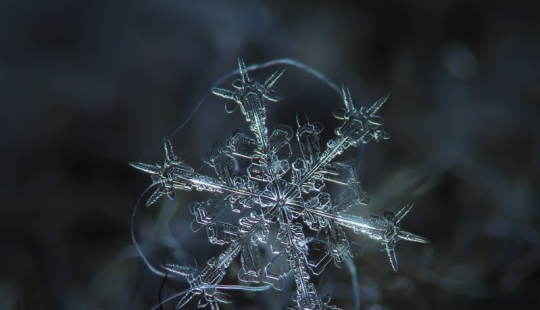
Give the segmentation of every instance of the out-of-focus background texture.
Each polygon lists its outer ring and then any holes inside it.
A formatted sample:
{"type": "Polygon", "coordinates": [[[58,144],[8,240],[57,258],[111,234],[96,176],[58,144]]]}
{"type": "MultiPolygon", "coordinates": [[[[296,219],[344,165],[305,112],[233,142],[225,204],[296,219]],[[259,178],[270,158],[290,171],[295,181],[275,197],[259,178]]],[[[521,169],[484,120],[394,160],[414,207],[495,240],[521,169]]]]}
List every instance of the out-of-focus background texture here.
{"type": "MultiPolygon", "coordinates": [[[[240,54],[249,65],[284,57],[296,59],[324,73],[336,83],[347,82],[356,105],[367,105],[389,92],[392,96],[380,112],[393,139],[342,155],[357,161],[363,186],[372,198],[372,204],[354,210],[362,216],[400,208],[405,203],[415,201],[416,205],[401,226],[432,241],[428,246],[403,242],[396,247],[401,271],[393,273],[385,253],[374,251],[374,241],[348,231],[348,236],[365,247],[361,257],[355,259],[362,309],[540,309],[540,31],[537,4],[515,1],[358,1],[347,3],[328,1],[123,1],[25,1],[5,0],[0,3],[0,309],[149,309],[162,299],[186,287],[183,281],[156,277],[145,267],[130,241],[130,215],[137,199],[151,179],[126,164],[132,161],[155,162],[163,157],[161,142],[185,120],[216,79],[236,68],[236,59],[240,54]]],[[[188,203],[209,196],[179,192],[176,201],[161,200],[151,208],[139,210],[135,223],[135,233],[152,262],[189,263],[203,265],[207,258],[219,254],[220,246],[207,244],[205,232],[191,233],[188,203]]],[[[298,69],[290,68],[274,88],[285,95],[285,101],[270,105],[269,124],[294,123],[294,111],[301,107],[315,121],[325,123],[328,138],[337,123],[329,114],[341,101],[328,87],[298,69]]],[[[224,141],[236,127],[246,127],[240,114],[226,114],[220,98],[207,98],[191,120],[172,139],[176,151],[186,153],[186,162],[196,168],[202,165],[202,156],[216,141],[224,141]]],[[[321,293],[331,293],[335,304],[345,309],[354,309],[350,270],[329,266],[322,276],[313,278],[321,293]]],[[[281,309],[291,301],[289,292],[234,293],[237,309],[281,309]]],[[[265,78],[274,68],[252,74],[265,78]]]]}

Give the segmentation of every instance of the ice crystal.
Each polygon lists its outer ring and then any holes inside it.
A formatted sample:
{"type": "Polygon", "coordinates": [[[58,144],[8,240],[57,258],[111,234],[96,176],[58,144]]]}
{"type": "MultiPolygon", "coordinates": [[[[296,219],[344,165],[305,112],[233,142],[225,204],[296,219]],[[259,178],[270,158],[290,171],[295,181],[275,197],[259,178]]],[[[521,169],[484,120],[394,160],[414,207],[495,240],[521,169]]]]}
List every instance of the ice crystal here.
{"type": "Polygon", "coordinates": [[[394,248],[399,240],[427,243],[426,239],[401,229],[400,222],[411,209],[413,204],[408,204],[396,213],[387,211],[380,217],[374,214],[368,219],[346,213],[351,207],[370,203],[357,178],[354,165],[333,160],[349,148],[370,142],[388,139],[389,135],[383,129],[383,119],[376,114],[388,97],[382,98],[369,107],[356,108],[346,85],[342,87],[344,106],[333,113],[342,123],[335,131],[335,137],[327,142],[327,147],[321,150],[320,135],[323,129],[322,124],[310,121],[304,113],[297,113],[298,127],[295,134],[291,127],[278,124],[270,134],[266,125],[267,101],[278,101],[282,99],[279,93],[271,89],[284,72],[284,68],[276,72],[263,83],[250,76],[243,60],[238,58],[240,78],[231,83],[234,89],[214,88],[212,92],[216,95],[232,101],[226,105],[226,110],[231,113],[239,107],[249,125],[251,135],[238,130],[223,144],[218,142],[204,157],[204,162],[214,168],[217,178],[199,174],[174,153],[170,141],[165,141],[165,160],[157,164],[131,163],[133,167],[149,173],[158,187],[146,202],[146,206],[150,206],[163,196],[174,198],[176,189],[213,192],[213,196],[206,201],[190,203],[189,210],[194,215],[193,228],[194,232],[205,226],[209,243],[227,246],[218,257],[211,257],[201,270],[173,264],[161,265],[165,270],[185,277],[192,288],[180,294],[177,309],[181,308],[196,296],[200,295],[199,307],[208,306],[212,309],[219,309],[218,303],[231,302],[230,296],[219,290],[232,287],[220,284],[233,260],[239,256],[241,265],[237,279],[251,284],[243,289],[256,290],[257,283],[266,283],[278,290],[284,289],[284,278],[292,273],[296,287],[289,309],[339,309],[331,304],[329,295],[318,297],[315,286],[310,281],[310,274],[319,275],[332,260],[339,267],[358,253],[360,246],[349,241],[342,227],[349,228],[355,233],[362,233],[377,240],[382,250],[386,251],[392,267],[397,273],[398,265],[394,248]],[[239,213],[246,209],[254,210],[236,223],[220,222],[217,217],[227,209],[239,213]],[[234,157],[248,158],[251,163],[242,176],[234,170],[234,157]],[[270,241],[273,257],[265,262],[261,256],[259,245],[270,241]],[[292,150],[290,143],[295,135],[302,155],[291,161],[292,150]],[[324,191],[328,181],[342,188],[334,198],[324,191]],[[317,237],[306,237],[304,229],[313,229],[317,237]],[[276,225],[277,236],[270,238],[271,225],[276,225]],[[326,236],[326,240],[318,239],[319,234],[326,236]]]}

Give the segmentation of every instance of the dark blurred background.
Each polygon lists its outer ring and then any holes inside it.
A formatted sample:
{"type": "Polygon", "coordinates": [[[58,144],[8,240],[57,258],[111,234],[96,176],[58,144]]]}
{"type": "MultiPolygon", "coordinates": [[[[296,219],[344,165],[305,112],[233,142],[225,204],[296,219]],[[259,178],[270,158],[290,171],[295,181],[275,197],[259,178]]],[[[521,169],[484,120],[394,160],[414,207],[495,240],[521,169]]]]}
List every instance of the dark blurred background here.
{"type": "MultiPolygon", "coordinates": [[[[377,1],[337,2],[323,1],[105,1],[0,1],[0,137],[2,148],[0,166],[0,309],[149,309],[163,298],[187,287],[184,282],[154,276],[142,262],[131,242],[130,219],[136,200],[150,182],[148,176],[126,165],[132,161],[155,162],[163,157],[161,142],[181,125],[217,78],[235,69],[239,54],[249,65],[283,57],[296,59],[324,73],[336,84],[347,83],[357,105],[368,105],[381,96],[392,93],[388,102],[380,112],[393,139],[342,155],[357,162],[363,186],[372,198],[372,203],[353,212],[362,216],[400,208],[405,203],[415,201],[416,205],[401,226],[432,241],[428,246],[402,242],[396,247],[401,270],[395,275],[384,253],[374,251],[374,241],[348,232],[348,236],[365,247],[361,257],[355,259],[362,309],[540,309],[540,143],[540,33],[537,4],[514,1],[377,1]]],[[[204,232],[192,233],[188,227],[192,217],[186,209],[190,201],[208,199],[205,195],[180,192],[175,202],[163,198],[152,208],[139,210],[134,231],[153,264],[198,260],[199,266],[221,249],[206,242],[204,232]]],[[[337,122],[328,113],[341,104],[339,97],[324,84],[298,69],[290,68],[274,88],[284,94],[285,101],[270,105],[269,124],[286,123],[294,126],[294,111],[301,108],[314,120],[325,124],[328,138],[337,122]]],[[[241,114],[225,114],[220,98],[207,98],[189,123],[172,138],[176,151],[186,153],[186,162],[196,168],[202,165],[202,155],[217,141],[224,141],[236,127],[245,127],[241,114]]],[[[332,293],[334,303],[347,310],[355,306],[350,270],[329,266],[322,276],[314,278],[320,293],[332,293]]],[[[289,291],[234,295],[237,309],[282,309],[292,298],[289,291]]],[[[252,73],[262,79],[278,67],[252,73]]],[[[186,309],[196,308],[194,301],[186,309]]]]}

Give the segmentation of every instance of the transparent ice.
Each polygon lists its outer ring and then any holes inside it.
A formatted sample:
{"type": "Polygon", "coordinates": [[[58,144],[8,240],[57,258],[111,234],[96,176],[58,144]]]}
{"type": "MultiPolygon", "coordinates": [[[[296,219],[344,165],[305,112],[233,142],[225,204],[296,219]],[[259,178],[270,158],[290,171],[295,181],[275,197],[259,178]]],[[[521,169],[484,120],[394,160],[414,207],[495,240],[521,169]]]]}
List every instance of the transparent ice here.
{"type": "Polygon", "coordinates": [[[414,205],[408,204],[396,213],[387,211],[381,217],[374,215],[368,218],[347,214],[351,207],[368,204],[369,200],[361,187],[352,164],[335,161],[336,157],[348,149],[374,140],[378,142],[390,138],[382,128],[383,120],[377,113],[388,97],[382,98],[369,107],[356,108],[347,87],[342,88],[344,106],[333,113],[342,123],[335,131],[335,137],[322,149],[320,143],[322,124],[310,121],[306,113],[297,113],[297,130],[285,125],[278,125],[270,132],[266,125],[267,103],[282,100],[280,94],[271,89],[286,69],[278,70],[263,83],[249,76],[243,60],[238,58],[240,78],[232,82],[233,90],[215,87],[212,93],[230,101],[226,105],[227,112],[232,113],[239,107],[249,125],[250,134],[237,131],[224,143],[217,143],[203,158],[205,163],[213,167],[217,177],[210,177],[198,173],[174,153],[170,141],[164,141],[165,160],[156,164],[130,163],[134,167],[150,174],[157,187],[145,204],[149,207],[164,195],[174,200],[176,190],[192,190],[212,192],[212,197],[206,201],[190,203],[189,209],[194,216],[192,228],[195,232],[205,227],[209,243],[225,246],[225,250],[218,256],[210,258],[203,268],[197,269],[175,264],[164,264],[160,266],[166,271],[186,277],[191,288],[172,296],[179,299],[176,309],[181,308],[197,296],[199,307],[219,308],[219,304],[232,302],[231,296],[223,292],[232,288],[254,291],[266,289],[270,286],[281,291],[284,287],[284,277],[293,276],[296,287],[289,309],[339,309],[331,304],[329,295],[319,297],[310,277],[321,273],[332,260],[338,266],[343,266],[350,257],[355,257],[360,249],[359,245],[349,241],[343,228],[347,228],[358,234],[362,233],[378,241],[380,248],[387,254],[393,269],[397,272],[398,264],[394,247],[399,240],[427,243],[426,239],[401,229],[400,222],[414,205]],[[237,278],[247,286],[219,285],[232,261],[238,257],[241,262],[237,278]],[[246,213],[236,224],[218,221],[219,215],[227,210],[246,213]],[[248,158],[251,164],[241,176],[235,171],[235,157],[248,158]],[[258,244],[270,242],[273,256],[269,261],[263,260],[258,244]],[[291,141],[295,136],[303,156],[292,159],[291,141]],[[342,188],[334,198],[324,189],[329,182],[336,184],[342,188]],[[306,237],[304,229],[312,229],[317,237],[306,237]],[[277,236],[271,236],[271,226],[276,226],[277,236]],[[318,236],[327,236],[324,241],[318,236]]]}

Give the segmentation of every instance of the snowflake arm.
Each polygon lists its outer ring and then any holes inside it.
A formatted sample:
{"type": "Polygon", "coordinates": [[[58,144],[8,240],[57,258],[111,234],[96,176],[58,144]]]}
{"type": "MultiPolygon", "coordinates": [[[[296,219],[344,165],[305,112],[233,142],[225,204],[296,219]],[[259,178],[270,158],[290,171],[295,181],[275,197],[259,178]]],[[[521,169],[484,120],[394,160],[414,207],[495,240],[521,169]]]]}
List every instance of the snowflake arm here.
{"type": "Polygon", "coordinates": [[[335,215],[314,209],[306,209],[306,211],[326,219],[329,219],[342,226],[352,228],[355,233],[362,233],[366,234],[371,238],[379,241],[379,245],[381,249],[386,251],[390,260],[393,269],[397,272],[398,266],[394,248],[396,244],[399,240],[403,240],[421,243],[428,243],[428,240],[419,236],[402,230],[400,226],[400,222],[403,218],[412,208],[414,204],[409,204],[405,206],[396,214],[390,211],[386,211],[382,220],[379,216],[373,215],[369,219],[365,219],[359,216],[345,214],[335,215]]]}
{"type": "MultiPolygon", "coordinates": [[[[276,72],[268,78],[264,84],[260,84],[257,80],[249,77],[243,58],[238,57],[239,72],[241,76],[241,80],[234,80],[233,87],[237,90],[233,91],[220,88],[214,88],[212,92],[221,97],[235,101],[240,107],[242,112],[250,124],[250,129],[254,134],[257,140],[258,150],[261,154],[266,154],[268,150],[268,140],[266,124],[266,106],[264,99],[272,101],[278,101],[282,99],[280,94],[270,89],[281,76],[284,72],[284,68],[276,72]]],[[[234,111],[234,109],[227,109],[230,111],[234,111]]]]}

